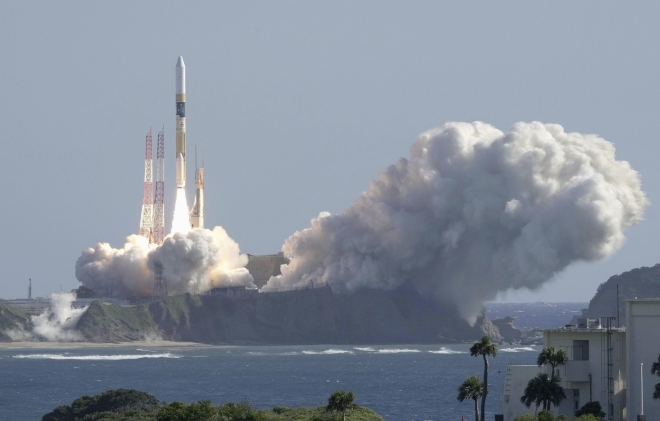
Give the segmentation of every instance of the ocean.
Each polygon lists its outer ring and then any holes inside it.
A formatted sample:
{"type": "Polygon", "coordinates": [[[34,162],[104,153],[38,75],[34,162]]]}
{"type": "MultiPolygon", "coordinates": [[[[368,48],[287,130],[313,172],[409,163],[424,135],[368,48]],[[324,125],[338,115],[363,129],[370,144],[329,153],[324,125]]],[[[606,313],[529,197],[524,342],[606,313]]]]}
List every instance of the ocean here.
{"type": "MultiPolygon", "coordinates": [[[[0,367],[3,377],[0,387],[0,420],[40,420],[42,415],[85,394],[93,395],[110,389],[133,388],[148,392],[165,401],[179,400],[186,402],[208,399],[217,405],[230,401],[237,402],[247,399],[257,408],[271,408],[276,405],[295,406],[313,406],[325,404],[329,395],[337,389],[352,390],[356,396],[356,403],[371,408],[388,420],[460,420],[462,416],[472,419],[473,403],[456,401],[457,387],[470,374],[483,375],[482,359],[471,357],[468,352],[470,344],[442,345],[408,345],[391,346],[232,346],[121,348],[90,347],[52,348],[0,348],[0,367]]],[[[514,362],[518,364],[534,364],[541,346],[518,346],[500,345],[498,356],[491,360],[489,380],[490,396],[487,402],[487,418],[492,419],[497,410],[507,365],[514,362]]],[[[530,307],[525,312],[534,313],[530,307]]]]}

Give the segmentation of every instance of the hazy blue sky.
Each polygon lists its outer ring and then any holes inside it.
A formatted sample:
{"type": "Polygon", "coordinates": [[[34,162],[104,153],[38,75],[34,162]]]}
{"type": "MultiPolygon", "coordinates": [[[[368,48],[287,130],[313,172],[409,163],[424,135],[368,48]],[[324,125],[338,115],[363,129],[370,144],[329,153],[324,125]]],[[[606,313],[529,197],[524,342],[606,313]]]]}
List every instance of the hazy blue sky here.
{"type": "Polygon", "coordinates": [[[0,228],[0,298],[26,297],[27,278],[33,278],[35,296],[75,288],[74,264],[82,250],[103,241],[121,247],[124,237],[138,231],[142,194],[144,136],[151,126],[166,129],[166,213],[170,222],[174,190],[174,72],[177,56],[183,55],[187,68],[188,155],[192,157],[195,144],[206,153],[206,226],[222,225],[246,253],[276,253],[287,236],[306,226],[321,211],[340,212],[360,194],[375,175],[404,155],[418,134],[449,121],[484,121],[504,130],[515,122],[536,120],[561,124],[569,131],[598,134],[616,144],[617,154],[641,173],[644,189],[652,203],[643,222],[628,231],[628,242],[618,254],[606,261],[572,266],[540,291],[508,294],[506,300],[587,301],[609,276],[643,265],[655,265],[659,242],[658,122],[660,114],[659,6],[657,2],[488,2],[393,2],[377,1],[287,2],[14,2],[3,3],[0,24],[2,150],[0,228]]]}

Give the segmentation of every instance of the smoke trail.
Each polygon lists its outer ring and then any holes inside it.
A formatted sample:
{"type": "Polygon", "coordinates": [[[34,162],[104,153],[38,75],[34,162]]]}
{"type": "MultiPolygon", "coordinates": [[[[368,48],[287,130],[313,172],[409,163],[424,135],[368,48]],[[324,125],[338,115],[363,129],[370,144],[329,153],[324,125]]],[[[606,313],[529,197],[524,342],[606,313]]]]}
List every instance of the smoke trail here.
{"type": "Polygon", "coordinates": [[[177,191],[172,225],[171,234],[180,233],[187,234],[190,230],[190,226],[189,215],[186,196],[185,189],[183,188],[178,188],[177,191]]]}
{"type": "Polygon", "coordinates": [[[407,283],[442,301],[457,304],[466,319],[473,321],[483,301],[493,299],[499,291],[522,288],[537,288],[572,262],[598,260],[614,253],[624,242],[624,229],[640,221],[648,201],[640,187],[639,175],[625,161],[616,161],[614,145],[598,136],[564,132],[562,126],[537,123],[517,123],[506,134],[485,123],[450,123],[422,134],[411,146],[411,159],[402,159],[385,170],[351,206],[338,215],[323,213],[313,220],[310,228],[297,232],[287,239],[281,250],[293,259],[282,267],[282,275],[270,279],[264,289],[305,287],[311,283],[328,283],[337,293],[362,288],[392,289],[407,283]]]}
{"type": "Polygon", "coordinates": [[[45,340],[51,342],[64,342],[79,341],[83,340],[82,334],[74,330],[78,321],[87,308],[73,309],[72,304],[76,297],[73,293],[51,294],[50,308],[43,313],[39,315],[31,317],[32,330],[28,332],[13,330],[8,333],[12,340],[16,341],[35,340],[45,340]]]}
{"type": "Polygon", "coordinates": [[[253,278],[244,267],[247,263],[247,256],[240,253],[239,245],[229,237],[223,228],[215,227],[212,231],[207,229],[195,229],[184,232],[180,231],[168,236],[160,247],[149,245],[146,238],[134,235],[127,237],[123,248],[116,249],[105,243],[99,243],[96,247],[85,250],[76,262],[76,277],[83,285],[92,289],[103,296],[132,299],[151,296],[153,292],[154,278],[154,262],[159,261],[163,267],[163,274],[169,292],[203,292],[215,286],[238,285],[253,286],[253,278]]]}

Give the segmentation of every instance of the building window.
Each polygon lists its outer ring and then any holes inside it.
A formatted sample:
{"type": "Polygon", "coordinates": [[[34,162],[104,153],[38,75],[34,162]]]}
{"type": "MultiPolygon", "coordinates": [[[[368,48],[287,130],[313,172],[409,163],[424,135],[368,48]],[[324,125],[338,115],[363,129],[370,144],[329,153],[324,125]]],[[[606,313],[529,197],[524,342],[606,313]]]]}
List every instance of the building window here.
{"type": "Polygon", "coordinates": [[[578,361],[589,361],[589,340],[573,340],[573,360],[578,361]]]}
{"type": "Polygon", "coordinates": [[[574,409],[577,410],[579,409],[579,389],[573,389],[573,395],[574,405],[574,409]]]}

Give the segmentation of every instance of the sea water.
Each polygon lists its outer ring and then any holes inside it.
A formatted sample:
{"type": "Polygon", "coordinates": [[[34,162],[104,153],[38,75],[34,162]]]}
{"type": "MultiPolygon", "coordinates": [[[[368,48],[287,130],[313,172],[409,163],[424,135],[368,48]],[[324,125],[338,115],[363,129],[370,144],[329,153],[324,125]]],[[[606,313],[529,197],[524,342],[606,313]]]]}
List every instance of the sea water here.
{"type": "MultiPolygon", "coordinates": [[[[437,346],[419,345],[391,346],[303,346],[132,348],[0,349],[0,367],[3,377],[0,387],[0,420],[40,420],[42,415],[85,394],[93,395],[110,389],[132,388],[148,392],[162,400],[190,402],[207,398],[215,404],[248,400],[257,408],[271,408],[280,404],[289,407],[325,405],[329,395],[337,389],[352,390],[355,394],[357,404],[371,408],[388,420],[460,420],[463,415],[472,419],[473,402],[458,402],[456,398],[458,385],[470,374],[483,375],[483,360],[469,356],[469,344],[437,346]]],[[[496,411],[507,365],[515,358],[516,363],[533,364],[541,347],[503,346],[490,364],[489,381],[491,392],[487,412],[489,420],[496,411]]]]}
{"type": "MultiPolygon", "coordinates": [[[[93,395],[110,389],[132,388],[148,392],[162,400],[190,402],[208,398],[216,405],[231,401],[238,402],[247,399],[257,408],[271,408],[278,405],[294,407],[324,405],[331,393],[338,389],[350,390],[355,393],[357,404],[371,408],[388,420],[460,420],[462,415],[469,419],[473,418],[473,402],[460,402],[456,399],[458,386],[469,375],[483,376],[483,359],[469,356],[469,344],[441,345],[408,345],[355,346],[297,346],[181,347],[117,348],[97,347],[0,349],[0,420],[37,420],[57,406],[68,404],[85,394],[93,395]]],[[[497,413],[508,364],[534,364],[541,346],[500,345],[497,357],[490,360],[489,381],[490,396],[487,402],[487,420],[497,413]]],[[[535,324],[524,319],[535,312],[527,306],[524,313],[518,313],[524,323],[535,324]]]]}

